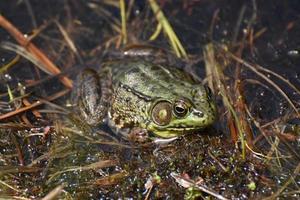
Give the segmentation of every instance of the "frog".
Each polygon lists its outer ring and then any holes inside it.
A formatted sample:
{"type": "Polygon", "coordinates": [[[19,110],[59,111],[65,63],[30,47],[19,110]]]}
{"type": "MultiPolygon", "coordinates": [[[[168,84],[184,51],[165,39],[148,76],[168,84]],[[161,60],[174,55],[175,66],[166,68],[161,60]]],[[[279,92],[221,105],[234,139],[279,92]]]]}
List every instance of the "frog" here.
{"type": "MultiPolygon", "coordinates": [[[[170,66],[165,63],[157,63],[147,60],[144,56],[126,56],[119,59],[114,59],[103,62],[100,69],[96,70],[89,68],[85,69],[79,76],[78,81],[77,96],[77,104],[81,118],[88,124],[92,126],[97,126],[102,123],[108,123],[114,130],[114,132],[119,132],[126,138],[144,138],[137,141],[143,141],[151,135],[155,138],[167,139],[176,138],[190,132],[204,129],[212,125],[215,121],[217,117],[217,111],[215,102],[211,91],[209,87],[195,80],[190,74],[175,66],[170,66]]],[[[129,50],[135,55],[140,55],[147,51],[143,50],[139,54],[140,48],[136,51],[129,50]]]]}

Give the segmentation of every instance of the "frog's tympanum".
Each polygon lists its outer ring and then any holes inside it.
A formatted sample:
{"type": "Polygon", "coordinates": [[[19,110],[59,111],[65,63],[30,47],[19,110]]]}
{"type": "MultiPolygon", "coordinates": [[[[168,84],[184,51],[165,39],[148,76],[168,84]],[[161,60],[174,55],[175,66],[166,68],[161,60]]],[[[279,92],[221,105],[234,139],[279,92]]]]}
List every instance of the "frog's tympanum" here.
{"type": "Polygon", "coordinates": [[[142,59],[132,59],[126,59],[110,61],[103,64],[99,72],[89,69],[86,70],[81,74],[79,86],[78,103],[81,115],[88,124],[95,125],[102,123],[106,119],[118,129],[129,128],[128,134],[134,133],[152,133],[157,137],[166,138],[170,138],[178,136],[190,131],[202,129],[212,124],[216,118],[216,108],[209,88],[193,80],[190,75],[175,67],[170,67],[145,61],[142,59]]]}

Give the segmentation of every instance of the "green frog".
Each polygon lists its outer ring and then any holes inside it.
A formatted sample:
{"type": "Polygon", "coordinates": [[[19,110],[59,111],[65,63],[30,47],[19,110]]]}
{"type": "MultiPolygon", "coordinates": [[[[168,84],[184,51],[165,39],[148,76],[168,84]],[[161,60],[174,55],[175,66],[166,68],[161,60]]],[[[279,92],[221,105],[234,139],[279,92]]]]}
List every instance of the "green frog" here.
{"type": "Polygon", "coordinates": [[[179,68],[167,66],[164,64],[157,64],[147,61],[142,57],[134,58],[131,57],[105,62],[98,72],[91,69],[87,69],[80,75],[78,91],[78,105],[82,117],[89,125],[97,125],[106,119],[110,125],[127,137],[135,136],[141,138],[147,138],[150,132],[159,138],[171,138],[179,136],[185,133],[201,129],[211,125],[216,120],[216,107],[212,97],[211,91],[208,87],[196,82],[191,76],[179,68]]]}

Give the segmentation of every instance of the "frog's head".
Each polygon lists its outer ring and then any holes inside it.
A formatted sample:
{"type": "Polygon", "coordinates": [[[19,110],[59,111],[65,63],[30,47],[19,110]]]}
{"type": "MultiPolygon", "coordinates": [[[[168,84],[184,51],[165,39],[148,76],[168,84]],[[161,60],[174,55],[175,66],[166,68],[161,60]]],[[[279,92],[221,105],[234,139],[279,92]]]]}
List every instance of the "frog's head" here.
{"type": "Polygon", "coordinates": [[[174,137],[190,131],[202,129],[208,126],[212,125],[216,118],[216,107],[212,97],[211,91],[207,86],[198,85],[187,91],[181,94],[173,95],[167,99],[161,98],[157,99],[152,105],[151,110],[150,108],[151,123],[148,124],[147,129],[154,132],[158,136],[166,138],[174,137]]]}

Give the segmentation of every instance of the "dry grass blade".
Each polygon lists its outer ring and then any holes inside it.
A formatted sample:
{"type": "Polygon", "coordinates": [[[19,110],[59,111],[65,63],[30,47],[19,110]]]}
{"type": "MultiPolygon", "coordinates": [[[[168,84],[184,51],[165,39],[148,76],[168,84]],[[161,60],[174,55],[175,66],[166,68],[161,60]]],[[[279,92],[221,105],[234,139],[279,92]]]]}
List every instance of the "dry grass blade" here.
{"type": "Polygon", "coordinates": [[[56,19],[55,21],[54,21],[60,31],[67,43],[70,48],[73,52],[79,59],[80,61],[82,60],[81,56],[80,56],[75,44],[74,43],[67,32],[56,19]]]}
{"type": "Polygon", "coordinates": [[[126,17],[125,6],[125,2],[124,0],[120,0],[120,6],[121,18],[122,30],[123,44],[126,44],[127,42],[127,36],[126,21],[126,17]]]}
{"type": "Polygon", "coordinates": [[[0,176],[7,174],[16,173],[16,174],[19,173],[35,173],[43,170],[43,168],[35,167],[30,167],[26,166],[25,168],[25,166],[21,167],[23,166],[15,167],[10,166],[6,167],[8,166],[2,167],[0,165],[0,176]]]}
{"type": "MultiPolygon", "coordinates": [[[[15,200],[31,200],[33,199],[25,198],[27,197],[17,196],[13,196],[13,198],[15,200]]],[[[12,198],[8,198],[8,200],[11,200],[12,198]]],[[[5,200],[4,198],[3,200],[5,200]]]]}
{"type": "Polygon", "coordinates": [[[224,76],[222,71],[220,68],[219,64],[216,60],[215,57],[214,48],[213,44],[209,44],[205,46],[204,51],[204,58],[206,70],[208,77],[209,86],[212,88],[218,88],[222,97],[222,101],[223,101],[225,107],[229,110],[232,115],[234,119],[234,122],[237,127],[238,132],[240,141],[241,141],[242,153],[242,157],[245,158],[245,146],[246,142],[244,136],[244,131],[237,113],[235,111],[233,106],[230,102],[226,88],[222,80],[224,80],[224,76]]]}
{"type": "Polygon", "coordinates": [[[129,145],[123,144],[119,142],[112,136],[102,131],[97,131],[97,134],[107,136],[105,137],[109,137],[114,141],[98,140],[94,140],[96,139],[88,136],[83,132],[82,131],[71,128],[65,127],[61,127],[61,130],[68,132],[72,134],[76,134],[82,137],[83,137],[89,141],[89,143],[96,144],[103,144],[107,145],[116,146],[124,148],[129,148],[127,149],[135,148],[129,145]]]}
{"type": "Polygon", "coordinates": [[[63,186],[61,185],[59,186],[58,186],[51,191],[43,198],[40,200],[46,200],[57,199],[57,196],[62,192],[63,188],[63,186]]]}
{"type": "MultiPolygon", "coordinates": [[[[53,20],[55,24],[58,28],[67,44],[67,45],[76,56],[78,60],[80,63],[80,64],[84,65],[84,62],[82,57],[80,53],[80,52],[71,38],[71,37],[67,30],[60,24],[58,20],[53,20]]],[[[71,29],[71,33],[72,31],[73,26],[72,25],[68,27],[69,33],[71,29]]]]}
{"type": "Polygon", "coordinates": [[[300,95],[300,90],[293,85],[289,80],[278,74],[272,71],[261,66],[256,64],[255,67],[262,71],[266,72],[273,75],[278,78],[284,82],[294,90],[300,95]]]}
{"type": "Polygon", "coordinates": [[[61,174],[66,172],[79,171],[95,170],[114,166],[118,164],[118,161],[114,160],[103,160],[84,166],[79,166],[71,167],[67,169],[60,171],[53,173],[55,174],[50,175],[49,180],[48,178],[47,183],[50,183],[52,180],[53,179],[61,174]]]}
{"type": "Polygon", "coordinates": [[[120,27],[121,27],[121,25],[119,19],[115,17],[112,13],[106,10],[103,6],[99,6],[98,4],[92,3],[88,3],[88,7],[92,9],[96,13],[104,18],[109,23],[113,30],[114,30],[119,33],[123,32],[122,31],[120,27]]]}
{"type": "Polygon", "coordinates": [[[7,187],[11,189],[12,190],[16,191],[17,192],[21,192],[19,190],[12,186],[8,184],[1,180],[0,179],[0,184],[2,184],[2,185],[7,187]]]}
{"type": "Polygon", "coordinates": [[[208,151],[208,155],[213,159],[224,172],[228,172],[229,170],[229,168],[227,168],[219,161],[221,160],[219,160],[215,157],[211,151],[208,151]]]}
{"type": "Polygon", "coordinates": [[[19,123],[8,122],[10,123],[0,123],[0,129],[8,129],[21,130],[25,130],[29,128],[32,128],[27,125],[22,123],[17,122],[19,123]]]}
{"type": "MultiPolygon", "coordinates": [[[[29,164],[28,163],[27,167],[32,167],[36,165],[43,160],[47,160],[45,159],[52,160],[58,158],[62,158],[73,153],[72,148],[70,143],[68,144],[66,144],[62,145],[58,144],[54,146],[47,152],[46,152],[42,155],[38,157],[29,164]]],[[[57,131],[57,128],[56,129],[57,131]]]]}
{"type": "Polygon", "coordinates": [[[31,53],[26,49],[23,47],[19,45],[14,44],[10,42],[1,42],[0,45],[1,48],[7,50],[14,52],[19,55],[25,58],[31,62],[40,69],[44,72],[50,75],[52,75],[52,72],[46,67],[31,53]]]}
{"type": "Polygon", "coordinates": [[[158,23],[160,23],[163,29],[167,35],[169,39],[171,45],[173,49],[178,57],[182,57],[187,58],[187,54],[180,41],[174,31],[172,27],[162,11],[158,5],[155,0],[149,0],[149,3],[153,11],[153,12],[157,19],[158,23]]]}
{"type": "Polygon", "coordinates": [[[156,39],[159,35],[162,29],[162,24],[160,23],[158,23],[155,31],[150,37],[149,40],[152,41],[156,39]]]}
{"type": "Polygon", "coordinates": [[[239,118],[237,113],[235,111],[233,107],[229,101],[229,100],[224,92],[226,91],[220,92],[223,99],[223,102],[225,106],[230,112],[232,115],[234,119],[235,124],[237,127],[239,135],[239,138],[241,142],[242,152],[242,156],[244,160],[246,157],[246,152],[245,150],[246,144],[244,136],[244,132],[242,126],[240,122],[240,118],[239,118]]]}
{"type": "Polygon", "coordinates": [[[210,189],[206,187],[195,183],[193,180],[185,178],[186,177],[181,176],[174,172],[173,171],[170,175],[176,180],[176,182],[182,185],[190,187],[194,187],[208,194],[209,194],[214,197],[220,200],[230,200],[225,197],[224,197],[211,189],[210,189]]]}
{"type": "Polygon", "coordinates": [[[223,88],[223,90],[225,90],[224,86],[221,81],[221,79],[224,79],[223,74],[218,72],[220,70],[218,66],[218,64],[215,59],[214,47],[213,44],[209,44],[205,46],[203,53],[203,55],[205,63],[206,76],[207,78],[209,87],[215,92],[215,89],[219,88],[217,89],[223,88]]]}
{"type": "Polygon", "coordinates": [[[18,55],[16,56],[14,56],[16,57],[12,59],[14,60],[12,60],[8,63],[4,65],[1,67],[0,68],[0,74],[1,74],[8,70],[8,69],[14,65],[20,60],[20,56],[18,55]]]}
{"type": "MultiPolygon", "coordinates": [[[[36,107],[44,103],[43,99],[39,100],[33,103],[29,106],[26,106],[11,112],[1,115],[0,116],[0,120],[4,120],[4,119],[14,116],[18,114],[26,111],[36,107]]],[[[61,91],[49,97],[48,97],[47,101],[51,101],[56,99],[60,97],[65,95],[66,94],[71,90],[67,89],[62,91],[61,91]]]]}
{"type": "MultiPolygon", "coordinates": [[[[61,73],[60,69],[39,49],[31,42],[26,38],[24,36],[17,28],[1,15],[0,16],[0,26],[1,26],[12,35],[19,44],[24,47],[37,58],[38,58],[41,63],[48,68],[48,71],[50,71],[54,74],[58,74],[61,73]]],[[[64,76],[60,77],[61,82],[68,88],[72,88],[72,82],[68,77],[64,76]]]]}
{"type": "Polygon", "coordinates": [[[276,89],[286,100],[294,110],[297,114],[299,118],[300,116],[300,114],[296,107],[292,101],[284,91],[274,82],[265,75],[257,70],[255,67],[242,59],[227,51],[221,48],[223,52],[224,52],[236,61],[252,71],[262,78],[276,89]]]}

